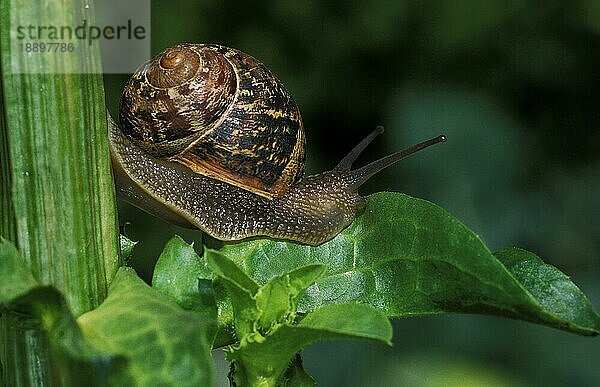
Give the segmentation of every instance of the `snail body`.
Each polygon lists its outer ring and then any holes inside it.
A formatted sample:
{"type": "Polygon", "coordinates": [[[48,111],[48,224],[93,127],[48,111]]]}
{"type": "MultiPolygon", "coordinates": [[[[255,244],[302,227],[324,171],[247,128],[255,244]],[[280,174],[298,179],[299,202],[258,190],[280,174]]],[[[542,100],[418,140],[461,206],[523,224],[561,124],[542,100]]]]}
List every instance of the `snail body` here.
{"type": "Polygon", "coordinates": [[[111,158],[119,196],[154,215],[181,226],[198,228],[216,238],[228,241],[257,236],[264,236],[316,245],[331,239],[351,223],[367,202],[357,194],[358,187],[374,174],[409,154],[446,139],[440,136],[383,158],[356,170],[351,170],[352,163],[360,153],[383,129],[378,128],[353,149],[333,170],[310,176],[304,176],[305,142],[304,130],[298,107],[278,79],[261,63],[252,57],[237,50],[217,45],[185,44],[169,48],[141,66],[131,78],[123,93],[120,108],[120,127],[109,117],[111,158]]]}

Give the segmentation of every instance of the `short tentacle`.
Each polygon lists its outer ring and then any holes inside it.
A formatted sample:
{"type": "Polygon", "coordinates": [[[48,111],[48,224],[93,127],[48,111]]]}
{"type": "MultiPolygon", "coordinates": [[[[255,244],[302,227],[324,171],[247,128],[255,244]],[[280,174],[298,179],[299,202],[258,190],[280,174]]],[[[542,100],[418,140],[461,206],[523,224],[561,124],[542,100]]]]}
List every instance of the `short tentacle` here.
{"type": "Polygon", "coordinates": [[[333,170],[345,171],[349,171],[353,163],[364,150],[376,137],[384,132],[384,126],[377,126],[375,130],[366,137],[349,152],[338,164],[333,170]]]}

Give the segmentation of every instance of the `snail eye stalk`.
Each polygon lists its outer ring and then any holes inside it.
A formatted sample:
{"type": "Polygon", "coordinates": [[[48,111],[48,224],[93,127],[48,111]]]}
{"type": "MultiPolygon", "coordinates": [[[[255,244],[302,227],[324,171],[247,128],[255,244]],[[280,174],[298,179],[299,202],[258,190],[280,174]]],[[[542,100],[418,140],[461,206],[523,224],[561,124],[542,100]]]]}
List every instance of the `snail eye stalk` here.
{"type": "Polygon", "coordinates": [[[345,178],[349,190],[356,190],[369,179],[380,171],[405,158],[415,153],[438,143],[444,142],[448,139],[443,133],[435,137],[414,145],[400,151],[391,154],[368,164],[355,170],[350,170],[352,164],[358,156],[379,134],[383,133],[383,127],[379,126],[352,149],[350,153],[344,157],[336,167],[335,170],[344,171],[348,171],[345,178]]]}

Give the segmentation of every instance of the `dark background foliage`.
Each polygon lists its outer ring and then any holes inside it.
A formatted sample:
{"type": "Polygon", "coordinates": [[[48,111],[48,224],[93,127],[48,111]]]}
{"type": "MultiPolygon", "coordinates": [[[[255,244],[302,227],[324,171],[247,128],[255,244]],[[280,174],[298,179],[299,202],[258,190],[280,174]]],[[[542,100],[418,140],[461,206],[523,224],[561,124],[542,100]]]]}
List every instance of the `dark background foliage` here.
{"type": "MultiPolygon", "coordinates": [[[[362,191],[366,194],[381,190],[400,191],[436,202],[478,232],[492,250],[517,245],[531,250],[572,277],[597,307],[600,302],[600,140],[598,133],[600,118],[600,3],[590,0],[566,2],[434,1],[408,2],[385,0],[370,0],[361,2],[205,1],[173,1],[152,3],[152,54],[178,42],[211,42],[238,48],[260,59],[281,79],[300,106],[307,131],[309,174],[330,168],[362,137],[380,123],[387,129],[358,162],[363,163],[444,131],[450,140],[393,167],[374,178],[362,191]]],[[[305,364],[322,385],[387,385],[400,384],[424,386],[479,384],[500,385],[588,386],[600,383],[599,341],[521,322],[481,316],[433,316],[395,321],[395,348],[361,342],[328,342],[307,349],[305,364]]],[[[140,241],[132,264],[147,279],[160,251],[173,232],[201,243],[201,234],[172,227],[122,203],[119,214],[127,236],[140,241]]],[[[116,112],[120,92],[128,76],[106,76],[107,98],[111,111],[116,112]]]]}

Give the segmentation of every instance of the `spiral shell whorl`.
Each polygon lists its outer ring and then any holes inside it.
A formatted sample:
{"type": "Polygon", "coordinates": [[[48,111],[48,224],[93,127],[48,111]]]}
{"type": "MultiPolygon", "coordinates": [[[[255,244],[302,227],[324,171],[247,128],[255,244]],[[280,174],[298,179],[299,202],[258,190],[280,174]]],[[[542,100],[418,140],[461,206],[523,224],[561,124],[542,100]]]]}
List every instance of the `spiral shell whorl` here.
{"type": "Polygon", "coordinates": [[[140,146],[152,155],[158,157],[170,157],[182,151],[212,128],[233,102],[235,98],[236,82],[235,73],[228,61],[211,51],[192,45],[177,45],[162,52],[139,68],[130,80],[124,91],[121,99],[120,118],[124,133],[134,140],[140,146]]]}

